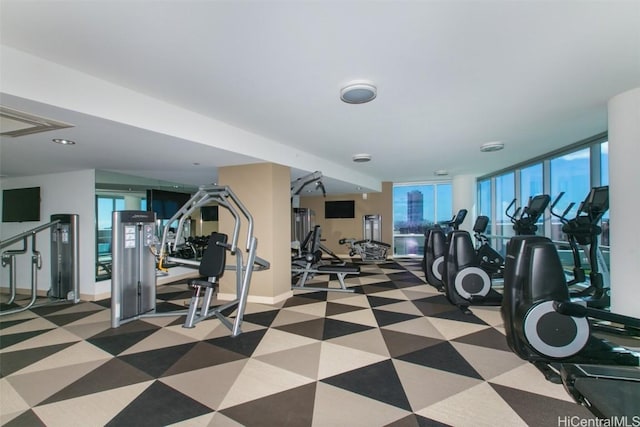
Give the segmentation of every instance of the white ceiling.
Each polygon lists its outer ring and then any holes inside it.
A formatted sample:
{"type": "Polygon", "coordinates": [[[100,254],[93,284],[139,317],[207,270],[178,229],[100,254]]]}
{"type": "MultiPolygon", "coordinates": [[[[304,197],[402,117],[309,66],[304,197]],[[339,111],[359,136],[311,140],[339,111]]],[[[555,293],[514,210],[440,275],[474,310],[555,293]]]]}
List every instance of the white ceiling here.
{"type": "Polygon", "coordinates": [[[434,170],[446,169],[452,175],[483,175],[607,130],[607,100],[640,84],[640,1],[368,1],[364,0],[286,1],[148,1],[77,0],[73,1],[0,0],[1,53],[0,102],[4,106],[74,124],[73,129],[0,140],[0,174],[10,177],[94,168],[195,185],[215,182],[219,166],[269,161],[293,167],[292,179],[314,170],[323,170],[328,193],[377,190],[381,181],[405,182],[434,179],[434,170]],[[370,104],[350,105],[339,101],[340,87],[353,80],[366,80],[378,86],[378,97],[370,104]],[[479,153],[480,144],[500,140],[507,148],[497,153],[479,153]],[[55,136],[75,139],[78,145],[64,148],[48,142],[55,136]],[[352,163],[353,154],[370,153],[374,160],[365,164],[352,163]]]}

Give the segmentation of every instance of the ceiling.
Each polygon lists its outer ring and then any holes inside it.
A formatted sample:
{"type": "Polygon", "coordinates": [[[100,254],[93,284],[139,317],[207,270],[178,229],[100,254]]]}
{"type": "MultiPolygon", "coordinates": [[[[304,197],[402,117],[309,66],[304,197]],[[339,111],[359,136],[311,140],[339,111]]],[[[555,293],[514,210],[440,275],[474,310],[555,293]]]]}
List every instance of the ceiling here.
{"type": "Polygon", "coordinates": [[[434,170],[447,170],[450,176],[486,174],[606,131],[608,99],[640,85],[640,1],[368,1],[364,0],[318,1],[139,1],[77,0],[73,1],[1,0],[0,5],[0,102],[3,106],[74,125],[70,128],[0,140],[0,173],[4,178],[88,169],[99,169],[192,185],[216,182],[218,167],[266,161],[292,167],[292,180],[315,170],[322,170],[327,193],[378,191],[382,181],[400,182],[434,180],[434,170]],[[339,101],[340,88],[352,81],[366,81],[377,85],[378,97],[368,104],[352,105],[339,101]],[[480,144],[502,140],[505,150],[481,154],[480,144]],[[59,146],[50,142],[53,137],[75,139],[76,146],[59,146]],[[370,163],[353,163],[352,156],[361,153],[372,154],[370,163]]]}

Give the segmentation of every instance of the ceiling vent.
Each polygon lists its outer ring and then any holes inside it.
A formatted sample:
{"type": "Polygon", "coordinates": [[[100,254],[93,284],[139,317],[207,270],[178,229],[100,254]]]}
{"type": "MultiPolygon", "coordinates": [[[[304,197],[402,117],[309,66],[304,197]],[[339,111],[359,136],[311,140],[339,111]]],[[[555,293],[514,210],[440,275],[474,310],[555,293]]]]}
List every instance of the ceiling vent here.
{"type": "Polygon", "coordinates": [[[0,106],[0,135],[8,137],[16,137],[54,130],[73,127],[73,125],[66,123],[45,118],[26,113],[2,106],[0,106]]]}

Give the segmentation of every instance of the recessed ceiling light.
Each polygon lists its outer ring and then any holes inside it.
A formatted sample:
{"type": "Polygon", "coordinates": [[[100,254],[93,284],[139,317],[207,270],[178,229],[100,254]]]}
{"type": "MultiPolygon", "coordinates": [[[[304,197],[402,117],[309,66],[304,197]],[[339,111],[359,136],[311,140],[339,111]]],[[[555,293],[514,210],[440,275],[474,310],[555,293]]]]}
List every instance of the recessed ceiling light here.
{"type": "Polygon", "coordinates": [[[504,147],[504,143],[497,141],[492,141],[494,142],[489,142],[485,143],[480,146],[480,151],[483,152],[492,152],[502,150],[504,147]]]}
{"type": "Polygon", "coordinates": [[[374,85],[367,83],[357,83],[355,82],[348,85],[341,90],[340,95],[341,100],[347,103],[354,104],[360,104],[369,102],[376,98],[377,94],[377,89],[374,85]]]}
{"type": "Polygon", "coordinates": [[[64,139],[59,138],[55,138],[51,140],[55,143],[63,145],[75,145],[76,143],[75,141],[64,139]]]}
{"type": "Polygon", "coordinates": [[[368,162],[370,161],[372,157],[370,154],[362,153],[360,154],[354,154],[352,158],[354,162],[359,163],[363,163],[368,162]]]}

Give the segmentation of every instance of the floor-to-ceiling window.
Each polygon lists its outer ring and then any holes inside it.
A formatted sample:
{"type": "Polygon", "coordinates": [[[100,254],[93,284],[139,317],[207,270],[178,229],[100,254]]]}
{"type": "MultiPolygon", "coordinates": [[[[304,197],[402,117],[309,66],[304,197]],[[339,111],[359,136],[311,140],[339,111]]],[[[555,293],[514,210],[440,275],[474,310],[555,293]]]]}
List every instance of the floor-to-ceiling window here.
{"type": "MultiPolygon", "coordinates": [[[[588,194],[591,187],[590,172],[591,168],[590,159],[590,147],[585,148],[550,159],[550,188],[552,197],[557,197],[560,193],[564,193],[554,210],[563,213],[570,203],[574,203],[573,207],[565,214],[567,218],[575,217],[581,202],[583,201],[588,194]]],[[[551,234],[552,240],[563,240],[562,225],[559,220],[552,221],[551,234]]]]}
{"type": "Polygon", "coordinates": [[[492,211],[491,200],[491,181],[492,180],[488,179],[478,181],[478,214],[481,215],[487,216],[491,218],[492,211]]]}
{"type": "MultiPolygon", "coordinates": [[[[530,198],[543,194],[543,163],[538,163],[521,169],[520,172],[520,193],[519,198],[521,206],[526,206],[530,198]]],[[[540,235],[544,235],[544,215],[541,215],[537,222],[538,229],[536,234],[540,235]]]]}
{"type": "Polygon", "coordinates": [[[118,210],[123,210],[125,207],[125,201],[124,197],[114,196],[97,195],[96,198],[96,262],[96,280],[110,279],[111,275],[111,254],[112,232],[112,212],[118,210]]]}
{"type": "MultiPolygon", "coordinates": [[[[509,172],[496,177],[495,180],[495,225],[495,233],[500,236],[509,237],[514,235],[513,225],[509,216],[514,214],[514,205],[511,204],[515,198],[515,172],[509,172]],[[512,206],[508,212],[509,205],[512,206]]],[[[498,251],[502,250],[502,245],[503,241],[499,240],[496,244],[496,248],[498,251]]]]}
{"type": "MultiPolygon", "coordinates": [[[[609,185],[608,149],[608,141],[600,144],[600,185],[609,185]]],[[[609,246],[609,211],[602,217],[602,225],[601,244],[605,246],[609,246]]],[[[608,247],[606,251],[608,255],[608,247]]]]}
{"type": "MultiPolygon", "coordinates": [[[[489,216],[496,225],[493,230],[496,235],[509,236],[513,233],[510,222],[504,212],[504,208],[513,198],[517,198],[517,206],[527,205],[529,197],[546,193],[554,200],[562,193],[562,196],[554,208],[554,212],[561,214],[573,203],[572,207],[566,213],[567,219],[574,218],[580,205],[587,196],[592,187],[608,185],[608,144],[606,135],[602,134],[574,144],[565,150],[552,153],[478,179],[477,183],[478,199],[478,213],[489,216]],[[491,206],[495,211],[490,211],[486,206],[491,206]]],[[[567,240],[562,231],[562,222],[557,218],[546,213],[545,218],[550,218],[549,225],[539,221],[538,234],[544,234],[556,241],[567,240]]],[[[610,243],[609,236],[609,216],[608,212],[603,216],[601,224],[602,233],[600,237],[601,246],[607,263],[610,243]]],[[[561,245],[561,257],[568,267],[573,261],[566,247],[561,245]]],[[[493,246],[500,249],[500,239],[494,239],[493,246]]]]}
{"type": "Polygon", "coordinates": [[[424,234],[426,229],[436,223],[451,219],[452,213],[452,188],[450,182],[440,182],[438,183],[416,183],[394,184],[393,195],[393,215],[394,237],[393,242],[394,256],[422,256],[424,252],[424,234]]]}

